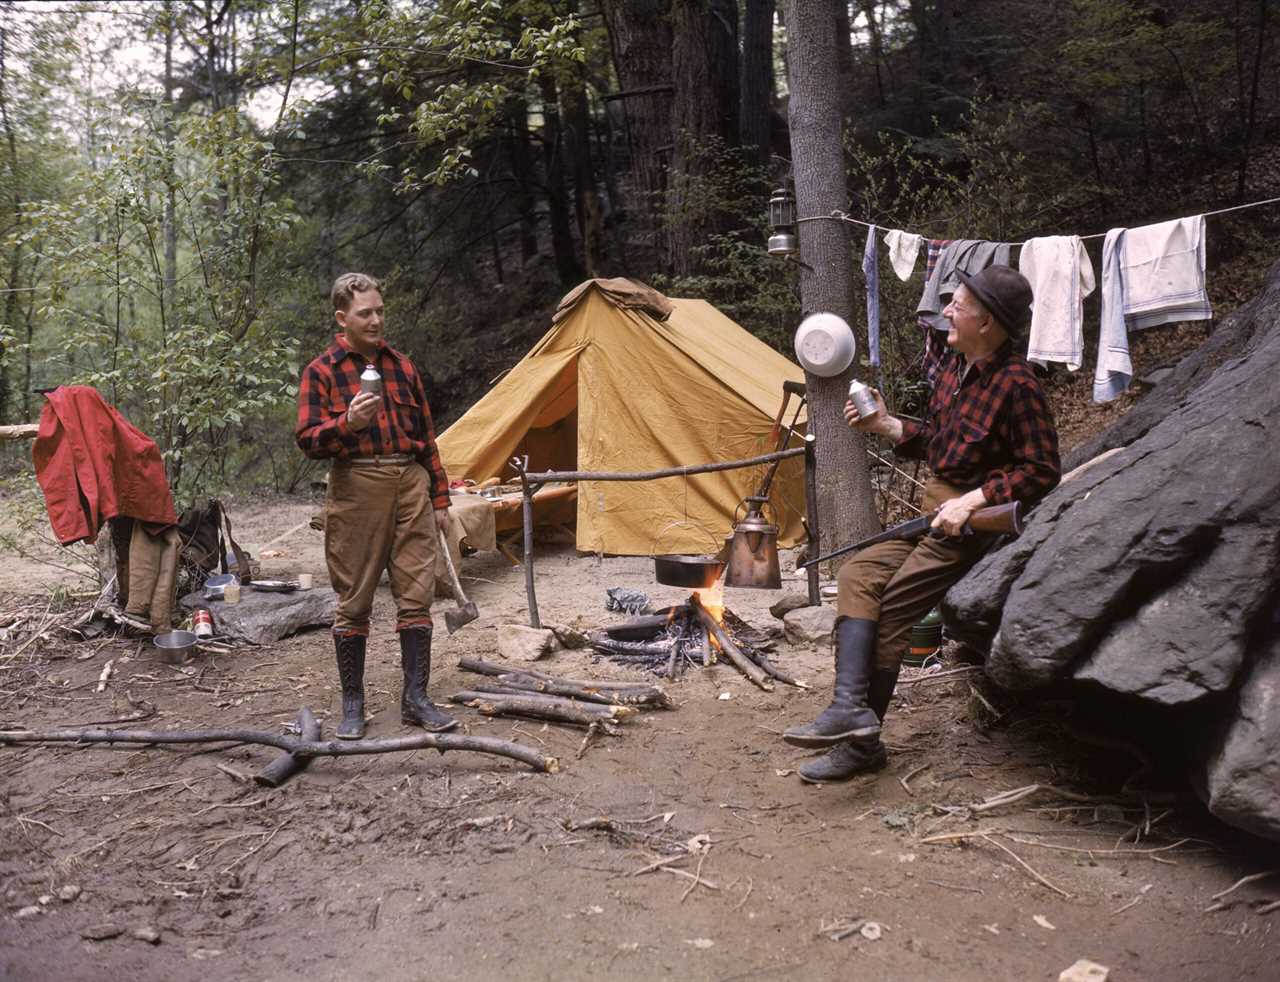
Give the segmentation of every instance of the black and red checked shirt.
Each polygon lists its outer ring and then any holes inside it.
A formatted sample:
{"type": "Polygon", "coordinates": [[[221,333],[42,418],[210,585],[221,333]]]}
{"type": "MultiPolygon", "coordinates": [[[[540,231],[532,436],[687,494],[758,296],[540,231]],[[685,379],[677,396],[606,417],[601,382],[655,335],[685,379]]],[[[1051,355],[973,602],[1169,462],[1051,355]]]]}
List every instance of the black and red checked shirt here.
{"type": "Polygon", "coordinates": [[[981,487],[988,502],[993,505],[1021,501],[1031,505],[1059,483],[1061,472],[1057,433],[1051,411],[1035,373],[1024,358],[1014,353],[1010,340],[988,358],[970,366],[959,352],[951,351],[940,366],[924,423],[903,419],[903,436],[895,448],[896,453],[924,458],[935,475],[956,486],[967,489],[981,487]]]}
{"type": "Polygon", "coordinates": [[[295,433],[297,444],[306,456],[317,459],[400,454],[413,455],[429,473],[433,509],[440,510],[449,508],[449,484],[437,448],[434,430],[423,382],[408,358],[381,341],[372,363],[382,376],[382,406],[374,420],[361,432],[350,427],[345,414],[349,403],[360,391],[360,377],[367,360],[350,346],[341,332],[330,347],[306,366],[301,377],[295,433]]]}

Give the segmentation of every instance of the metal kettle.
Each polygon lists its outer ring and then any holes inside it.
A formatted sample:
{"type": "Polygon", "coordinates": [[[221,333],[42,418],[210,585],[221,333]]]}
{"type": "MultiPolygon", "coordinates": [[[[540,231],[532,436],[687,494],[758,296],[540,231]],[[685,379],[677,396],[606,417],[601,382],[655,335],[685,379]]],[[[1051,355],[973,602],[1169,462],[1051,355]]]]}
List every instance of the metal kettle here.
{"type": "Polygon", "coordinates": [[[734,530],[726,540],[727,562],[724,581],[726,586],[745,588],[778,589],[782,586],[777,542],[779,527],[766,521],[763,514],[763,508],[769,497],[756,495],[745,498],[743,503],[748,507],[744,519],[735,523],[734,530]]]}

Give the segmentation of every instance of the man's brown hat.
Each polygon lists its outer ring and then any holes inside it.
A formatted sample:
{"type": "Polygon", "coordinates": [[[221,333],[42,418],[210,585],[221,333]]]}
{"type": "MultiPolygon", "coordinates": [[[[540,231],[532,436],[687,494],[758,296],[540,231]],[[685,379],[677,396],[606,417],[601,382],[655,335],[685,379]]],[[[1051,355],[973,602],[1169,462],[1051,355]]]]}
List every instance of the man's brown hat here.
{"type": "Polygon", "coordinates": [[[1011,337],[1020,337],[1025,334],[1031,319],[1032,289],[1027,279],[1011,267],[1003,265],[991,265],[974,275],[957,270],[959,279],[995,318],[1011,337]]]}

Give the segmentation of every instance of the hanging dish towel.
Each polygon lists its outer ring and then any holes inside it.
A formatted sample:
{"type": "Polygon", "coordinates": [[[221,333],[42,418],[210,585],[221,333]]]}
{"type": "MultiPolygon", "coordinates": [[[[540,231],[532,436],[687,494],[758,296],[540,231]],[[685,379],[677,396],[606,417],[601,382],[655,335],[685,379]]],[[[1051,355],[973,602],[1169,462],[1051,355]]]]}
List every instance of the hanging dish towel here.
{"type": "Polygon", "coordinates": [[[906,281],[914,271],[917,258],[923,240],[922,236],[897,229],[887,231],[883,241],[888,248],[890,260],[896,275],[901,281],[906,281]]]}
{"type": "Polygon", "coordinates": [[[863,258],[862,267],[866,281],[867,299],[868,348],[870,365],[877,368],[880,364],[880,355],[879,346],[880,338],[878,256],[878,243],[876,237],[877,228],[873,225],[868,228],[863,258]]]}
{"type": "Polygon", "coordinates": [[[1116,228],[1108,231],[1104,240],[1102,259],[1101,322],[1098,357],[1093,383],[1093,401],[1099,403],[1112,401],[1127,390],[1132,376],[1132,370],[1124,312],[1124,284],[1121,263],[1127,229],[1116,228]]]}
{"type": "Polygon", "coordinates": [[[1083,300],[1096,288],[1094,272],[1080,236],[1033,237],[1022,245],[1018,268],[1031,284],[1033,300],[1027,359],[1044,367],[1050,362],[1064,362],[1071,372],[1078,370],[1083,363],[1084,350],[1083,331],[1083,300]]]}
{"type": "Polygon", "coordinates": [[[941,313],[960,283],[957,270],[972,275],[993,264],[1008,265],[1011,247],[1006,243],[998,243],[981,240],[953,240],[943,248],[933,269],[927,279],[917,310],[918,317],[926,321],[937,330],[949,331],[949,324],[941,313]]]}
{"type": "Polygon", "coordinates": [[[1123,278],[1124,313],[1129,329],[1141,329],[1171,322],[1210,319],[1212,315],[1205,285],[1205,224],[1202,215],[1127,230],[1124,238],[1121,267],[1123,278]]]}

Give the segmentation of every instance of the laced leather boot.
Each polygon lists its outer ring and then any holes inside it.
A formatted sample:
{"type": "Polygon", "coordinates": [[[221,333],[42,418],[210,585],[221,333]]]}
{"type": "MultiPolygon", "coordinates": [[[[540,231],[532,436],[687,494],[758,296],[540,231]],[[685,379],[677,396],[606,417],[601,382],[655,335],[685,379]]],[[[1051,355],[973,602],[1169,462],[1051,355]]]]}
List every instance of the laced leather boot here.
{"type": "Polygon", "coordinates": [[[880,719],[867,704],[868,687],[873,673],[878,622],[866,619],[846,618],[839,622],[836,631],[836,675],[832,702],[813,723],[791,727],[784,732],[783,740],[794,745],[809,748],[829,747],[850,739],[866,740],[878,736],[880,729],[880,719]]]}
{"type": "MultiPolygon", "coordinates": [[[[847,780],[859,774],[877,771],[888,765],[887,751],[877,736],[869,739],[845,741],[834,746],[825,754],[801,766],[797,771],[802,780],[809,783],[823,783],[847,780]]],[[[898,676],[898,670],[875,669],[868,691],[868,705],[883,722],[898,676]]]]}
{"type": "Polygon", "coordinates": [[[336,735],[339,739],[356,740],[363,738],[365,731],[363,680],[367,640],[365,636],[356,634],[341,635],[335,634],[334,639],[342,696],[342,719],[337,728],[336,735]]]}
{"type": "Polygon", "coordinates": [[[430,673],[432,629],[424,626],[413,626],[399,632],[404,683],[401,706],[402,719],[404,723],[420,725],[430,732],[442,732],[457,727],[457,720],[441,711],[431,702],[426,693],[430,673]]]}

